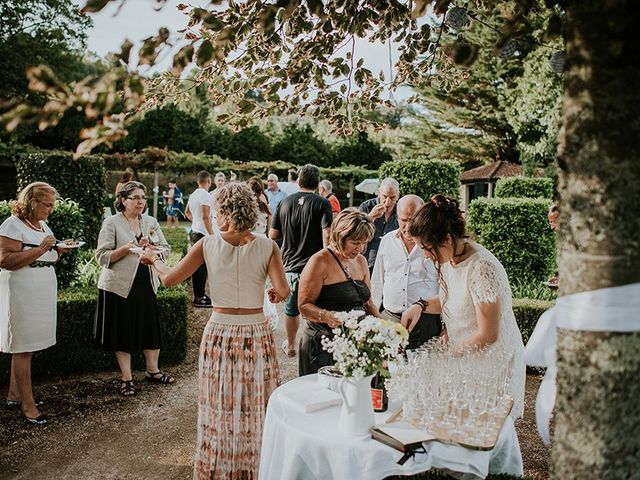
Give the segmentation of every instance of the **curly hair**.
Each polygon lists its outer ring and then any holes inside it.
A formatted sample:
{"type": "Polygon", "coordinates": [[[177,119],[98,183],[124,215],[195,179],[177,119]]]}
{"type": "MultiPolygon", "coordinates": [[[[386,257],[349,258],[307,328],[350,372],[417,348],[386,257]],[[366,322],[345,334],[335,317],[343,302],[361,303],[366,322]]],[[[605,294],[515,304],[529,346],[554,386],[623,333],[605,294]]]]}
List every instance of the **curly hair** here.
{"type": "Polygon", "coordinates": [[[248,186],[235,182],[231,182],[217,189],[216,204],[217,214],[232,226],[235,230],[242,231],[247,230],[251,231],[255,226],[258,216],[258,202],[253,192],[248,186]]]}
{"type": "Polygon", "coordinates": [[[32,202],[33,201],[41,200],[45,195],[53,195],[57,197],[58,194],[55,188],[45,182],[33,182],[22,189],[19,193],[17,200],[13,200],[10,204],[12,214],[22,219],[30,216],[33,211],[32,202]]]}
{"type": "Polygon", "coordinates": [[[114,202],[114,208],[119,212],[125,212],[125,207],[123,201],[129,197],[134,190],[138,189],[142,189],[145,194],[147,190],[144,184],[136,181],[130,181],[123,185],[123,187],[119,190],[116,198],[114,202]]]}
{"type": "Polygon", "coordinates": [[[365,213],[355,208],[351,207],[343,210],[333,219],[330,238],[330,245],[340,253],[343,253],[344,243],[348,240],[369,242],[373,237],[375,231],[375,227],[372,222],[365,213]]]}

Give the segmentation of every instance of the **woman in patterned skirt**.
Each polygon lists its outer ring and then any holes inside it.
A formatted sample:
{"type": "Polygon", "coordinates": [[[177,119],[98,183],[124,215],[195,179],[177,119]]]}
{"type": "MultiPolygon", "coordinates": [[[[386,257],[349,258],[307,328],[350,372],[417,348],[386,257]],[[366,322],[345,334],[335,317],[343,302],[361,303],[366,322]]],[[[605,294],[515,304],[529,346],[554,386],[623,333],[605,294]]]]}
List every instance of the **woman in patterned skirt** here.
{"type": "Polygon", "coordinates": [[[153,253],[144,255],[141,261],[154,267],[164,285],[173,285],[188,279],[202,263],[206,263],[213,312],[203,334],[199,359],[198,433],[193,479],[257,479],[263,422],[269,397],[279,384],[280,378],[272,332],[263,314],[263,297],[267,274],[271,279],[270,300],[275,303],[286,299],[289,293],[279,249],[272,240],[251,233],[258,215],[258,206],[254,195],[247,186],[236,183],[230,183],[218,189],[216,198],[217,222],[222,234],[205,237],[197,242],[182,261],[173,268],[169,268],[153,253]]]}

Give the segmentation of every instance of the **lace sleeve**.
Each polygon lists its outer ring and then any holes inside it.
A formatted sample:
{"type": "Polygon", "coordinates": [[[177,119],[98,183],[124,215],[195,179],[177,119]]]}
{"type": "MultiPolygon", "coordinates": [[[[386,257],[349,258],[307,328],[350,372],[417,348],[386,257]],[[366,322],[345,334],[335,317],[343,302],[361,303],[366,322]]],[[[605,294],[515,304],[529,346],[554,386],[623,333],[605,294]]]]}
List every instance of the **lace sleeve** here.
{"type": "Polygon", "coordinates": [[[500,276],[497,270],[497,266],[484,258],[475,264],[470,272],[469,281],[469,288],[474,304],[483,303],[495,303],[499,300],[501,289],[500,280],[500,276]]]}

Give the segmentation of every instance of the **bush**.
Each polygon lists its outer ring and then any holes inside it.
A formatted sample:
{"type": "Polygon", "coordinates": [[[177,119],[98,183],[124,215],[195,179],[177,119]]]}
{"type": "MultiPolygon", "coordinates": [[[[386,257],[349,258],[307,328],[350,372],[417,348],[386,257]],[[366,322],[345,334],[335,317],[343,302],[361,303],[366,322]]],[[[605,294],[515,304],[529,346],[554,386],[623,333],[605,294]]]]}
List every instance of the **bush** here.
{"type": "Polygon", "coordinates": [[[517,323],[521,332],[524,344],[526,345],[535,327],[540,316],[547,310],[554,306],[554,302],[549,301],[537,300],[522,298],[523,299],[513,298],[513,308],[517,323]]]}
{"type": "MultiPolygon", "coordinates": [[[[83,237],[83,220],[79,206],[75,201],[65,199],[56,201],[56,207],[48,218],[47,223],[57,238],[62,240],[70,238],[79,239],[83,237]]],[[[69,253],[64,255],[56,265],[56,272],[59,288],[65,288],[71,284],[77,274],[77,269],[80,262],[80,254],[79,249],[74,249],[69,253]]],[[[2,201],[0,204],[0,224],[11,215],[10,205],[8,201],[2,201]]]]}
{"type": "MultiPolygon", "coordinates": [[[[57,309],[57,341],[56,345],[35,355],[32,368],[34,376],[86,373],[92,371],[117,369],[114,353],[101,350],[94,345],[93,334],[94,315],[97,302],[97,289],[95,288],[71,289],[59,292],[57,309]]],[[[163,342],[160,359],[162,364],[178,364],[186,357],[188,338],[188,310],[189,298],[184,288],[161,289],[158,293],[161,331],[163,342]]],[[[0,355],[0,383],[8,383],[11,355],[0,355]]],[[[144,365],[142,353],[134,357],[136,367],[144,365]]]]}
{"type": "Polygon", "coordinates": [[[134,122],[129,129],[129,135],[115,146],[127,151],[143,149],[149,147],[167,148],[171,150],[197,153],[205,149],[205,143],[206,131],[198,119],[179,108],[174,104],[168,104],[162,107],[148,111],[142,118],[134,122]]]}
{"type": "MultiPolygon", "coordinates": [[[[104,162],[102,158],[97,156],[86,156],[74,161],[71,153],[67,152],[50,151],[46,152],[26,153],[18,157],[16,164],[18,184],[20,190],[30,183],[36,181],[44,181],[55,187],[61,197],[75,200],[80,207],[83,217],[83,238],[91,246],[95,246],[102,221],[103,207],[106,195],[104,162]]],[[[62,234],[53,229],[57,236],[62,234]]]]}
{"type": "Polygon", "coordinates": [[[393,177],[400,183],[400,195],[415,194],[426,200],[430,199],[434,194],[445,194],[455,198],[459,198],[460,186],[460,169],[457,163],[449,161],[425,160],[407,160],[383,163],[379,170],[379,178],[393,177]]]}
{"type": "Polygon", "coordinates": [[[551,178],[535,177],[529,177],[517,176],[515,177],[507,177],[498,179],[495,190],[495,197],[506,198],[536,198],[553,199],[553,182],[551,178]]]}
{"type": "Polygon", "coordinates": [[[511,283],[516,281],[527,282],[546,280],[553,271],[555,260],[555,236],[548,223],[547,214],[550,202],[540,199],[494,198],[490,199],[482,197],[472,201],[468,210],[467,225],[477,241],[493,253],[505,267],[511,283]]]}
{"type": "Polygon", "coordinates": [[[383,163],[393,161],[392,155],[387,150],[382,148],[377,142],[370,140],[367,132],[357,132],[351,136],[340,141],[334,148],[334,154],[337,162],[343,164],[363,166],[372,169],[379,169],[383,163]]]}
{"type": "Polygon", "coordinates": [[[272,159],[272,146],[270,138],[256,126],[251,126],[236,133],[232,136],[228,152],[229,159],[239,162],[264,161],[268,161],[272,159]]]}
{"type": "Polygon", "coordinates": [[[284,128],[282,134],[275,139],[273,150],[273,157],[283,161],[298,165],[303,165],[307,163],[313,164],[319,167],[327,167],[333,164],[333,155],[330,146],[316,135],[313,127],[308,124],[300,126],[294,123],[289,123],[284,128]]]}

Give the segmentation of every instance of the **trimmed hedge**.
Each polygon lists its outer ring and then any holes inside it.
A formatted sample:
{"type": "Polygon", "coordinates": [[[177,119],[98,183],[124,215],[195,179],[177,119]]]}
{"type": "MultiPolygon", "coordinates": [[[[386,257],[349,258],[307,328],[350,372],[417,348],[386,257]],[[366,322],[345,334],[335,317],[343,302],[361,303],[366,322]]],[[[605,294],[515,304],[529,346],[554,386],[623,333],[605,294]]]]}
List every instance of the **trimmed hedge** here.
{"type": "Polygon", "coordinates": [[[551,201],[542,199],[490,198],[481,197],[472,201],[468,210],[467,225],[477,241],[494,254],[505,268],[511,281],[545,281],[553,271],[555,260],[555,236],[548,223],[547,212],[551,201]]]}
{"type": "MultiPolygon", "coordinates": [[[[32,369],[34,377],[83,373],[102,370],[118,370],[114,353],[103,351],[94,345],[93,334],[94,315],[97,302],[97,290],[92,288],[62,290],[58,295],[56,345],[39,353],[34,357],[32,369]]],[[[189,296],[184,288],[161,289],[158,293],[161,332],[163,343],[159,360],[163,365],[181,363],[186,357],[188,341],[188,312],[189,296]]],[[[0,354],[0,384],[7,384],[9,377],[11,354],[0,354]]],[[[142,353],[134,357],[136,368],[144,365],[142,353]]]]}
{"type": "Polygon", "coordinates": [[[551,178],[515,176],[517,177],[507,177],[499,179],[497,182],[494,195],[500,198],[536,198],[553,199],[553,182],[551,178]]]}
{"type": "Polygon", "coordinates": [[[460,188],[460,168],[457,162],[432,160],[403,160],[383,163],[379,170],[379,176],[382,180],[387,177],[394,177],[400,183],[400,195],[415,194],[426,200],[430,199],[434,194],[445,194],[455,198],[459,198],[460,188]]]}
{"type": "Polygon", "coordinates": [[[103,207],[106,195],[104,160],[98,156],[87,156],[74,160],[71,152],[51,151],[42,151],[21,154],[17,158],[16,165],[18,186],[20,190],[30,183],[36,181],[44,181],[55,187],[61,197],[75,200],[80,206],[83,216],[84,228],[84,239],[91,246],[95,246],[102,221],[103,207]]]}
{"type": "MultiPolygon", "coordinates": [[[[48,225],[58,239],[66,239],[70,238],[79,239],[83,238],[83,219],[80,208],[75,201],[67,199],[61,199],[56,202],[56,207],[51,213],[47,221],[48,225]]],[[[77,270],[81,260],[79,249],[74,249],[69,253],[64,255],[55,267],[58,281],[58,287],[62,289],[70,285],[77,275],[77,270]]],[[[0,224],[11,215],[11,211],[9,202],[3,200],[0,204],[0,224]]]]}
{"type": "Polygon", "coordinates": [[[536,300],[523,298],[513,298],[513,309],[517,323],[521,332],[524,344],[526,345],[536,325],[539,318],[544,312],[552,307],[556,303],[551,301],[536,300]]]}

